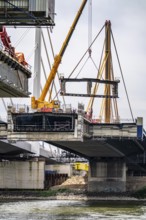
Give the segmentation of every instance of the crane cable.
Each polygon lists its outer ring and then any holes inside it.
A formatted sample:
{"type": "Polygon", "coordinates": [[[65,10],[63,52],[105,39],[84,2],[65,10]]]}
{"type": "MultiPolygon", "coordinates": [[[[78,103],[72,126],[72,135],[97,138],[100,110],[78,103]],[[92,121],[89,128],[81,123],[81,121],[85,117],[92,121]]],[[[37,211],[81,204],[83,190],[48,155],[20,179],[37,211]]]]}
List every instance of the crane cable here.
{"type": "Polygon", "coordinates": [[[89,57],[88,57],[83,65],[83,68],[82,66],[79,72],[75,78],[77,78],[81,72],[88,60],[90,58],[93,63],[93,64],[97,70],[98,70],[98,69],[91,55],[92,53],[91,44],[92,46],[92,0],[89,0],[88,9],[88,49],[89,57]]]}
{"type": "Polygon", "coordinates": [[[37,45],[35,45],[26,58],[27,62],[30,60],[34,53],[37,47],[37,45]]]}
{"type": "Polygon", "coordinates": [[[99,70],[95,62],[91,56],[90,58],[96,70],[99,71],[99,70]]]}
{"type": "Polygon", "coordinates": [[[131,106],[128,94],[125,82],[122,69],[121,66],[118,54],[115,42],[112,30],[111,33],[111,34],[114,46],[117,58],[120,70],[123,82],[125,90],[128,103],[130,110],[131,116],[134,123],[134,118],[131,106]]]}
{"type": "Polygon", "coordinates": [[[87,62],[89,59],[90,58],[93,64],[97,71],[98,69],[95,62],[94,61],[91,55],[92,54],[92,50],[90,44],[91,46],[92,40],[92,0],[89,0],[88,9],[88,50],[89,56],[84,63],[80,70],[75,78],[77,78],[85,66],[87,62]]]}
{"type": "Polygon", "coordinates": [[[87,62],[89,59],[90,58],[94,66],[97,71],[98,71],[98,68],[95,62],[92,57],[90,57],[90,54],[85,61],[83,65],[80,69],[76,77],[74,78],[77,78],[85,66],[87,62]]]}
{"type": "MultiPolygon", "coordinates": [[[[104,38],[104,43],[103,44],[101,56],[99,64],[99,68],[97,68],[98,72],[97,73],[97,78],[99,78],[99,75],[101,79],[103,79],[102,75],[100,76],[101,69],[105,68],[103,67],[104,59],[102,64],[102,62],[104,50],[105,44],[105,40],[104,38]]],[[[86,111],[88,112],[90,108],[91,110],[93,108],[94,98],[94,97],[91,97],[88,103],[88,105],[86,111]]],[[[96,83],[94,87],[94,89],[92,93],[92,94],[96,94],[98,87],[98,83],[96,83]]]]}
{"type": "MultiPolygon", "coordinates": [[[[118,122],[119,120],[119,114],[118,109],[117,98],[113,98],[113,106],[115,114],[115,117],[118,122]]],[[[111,73],[112,79],[114,82],[114,73],[113,64],[112,53],[111,56],[111,73]]]]}
{"type": "Polygon", "coordinates": [[[88,60],[89,60],[89,56],[88,56],[80,70],[75,78],[77,78],[85,66],[88,60]]]}
{"type": "Polygon", "coordinates": [[[105,23],[103,26],[95,37],[94,39],[88,48],[80,59],[79,61],[74,68],[68,77],[69,78],[70,78],[81,62],[88,52],[89,51],[89,47],[90,49],[91,47],[95,42],[98,37],[104,28],[105,27],[105,23]]]}
{"type": "Polygon", "coordinates": [[[88,47],[89,57],[91,57],[92,51],[92,49],[90,45],[91,45],[92,41],[92,0],[89,0],[88,11],[88,47]]]}
{"type": "MultiPolygon", "coordinates": [[[[88,52],[90,47],[91,49],[92,46],[95,42],[100,34],[104,28],[105,26],[105,24],[104,24],[98,33],[95,37],[91,44],[90,45],[84,53],[83,55],[78,62],[68,77],[69,79],[71,77],[79,65],[86,55],[88,52]]],[[[58,95],[60,91],[60,89],[59,89],[56,95],[58,95]]],[[[54,99],[56,97],[55,95],[54,99]]]]}
{"type": "Polygon", "coordinates": [[[16,47],[21,43],[24,38],[28,33],[30,30],[30,28],[27,28],[23,33],[19,39],[20,40],[18,40],[14,43],[14,47],[16,47]]]}
{"type": "MultiPolygon", "coordinates": [[[[51,69],[51,64],[50,59],[48,53],[46,44],[44,34],[41,28],[41,34],[44,46],[45,51],[47,58],[47,59],[49,66],[50,71],[51,69]]],[[[52,86],[49,93],[49,103],[51,100],[52,90],[52,86]]],[[[47,76],[45,71],[44,73],[45,77],[45,80],[47,80],[47,76]]],[[[54,85],[55,91],[57,94],[57,89],[55,84],[54,85]]],[[[41,60],[43,64],[43,60],[41,58],[41,60]]],[[[57,96],[58,101],[59,99],[59,97],[57,96]]]]}

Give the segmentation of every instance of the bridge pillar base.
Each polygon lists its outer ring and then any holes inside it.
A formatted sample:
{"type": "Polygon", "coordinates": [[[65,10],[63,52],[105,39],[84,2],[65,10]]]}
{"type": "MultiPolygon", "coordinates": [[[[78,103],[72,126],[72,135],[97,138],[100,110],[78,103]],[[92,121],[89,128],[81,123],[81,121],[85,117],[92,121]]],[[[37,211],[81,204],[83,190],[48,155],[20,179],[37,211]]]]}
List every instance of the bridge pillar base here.
{"type": "Polygon", "coordinates": [[[88,192],[125,192],[126,190],[126,166],[125,162],[121,161],[116,161],[110,160],[112,161],[104,162],[90,162],[90,166],[88,180],[88,192]]]}

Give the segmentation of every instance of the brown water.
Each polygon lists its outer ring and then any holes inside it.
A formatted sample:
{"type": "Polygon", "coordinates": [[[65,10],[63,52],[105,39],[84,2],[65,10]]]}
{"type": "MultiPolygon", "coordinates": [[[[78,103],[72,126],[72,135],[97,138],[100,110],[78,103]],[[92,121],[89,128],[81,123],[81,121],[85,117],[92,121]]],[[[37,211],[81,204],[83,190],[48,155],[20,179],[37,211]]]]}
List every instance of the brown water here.
{"type": "Polygon", "coordinates": [[[24,220],[80,220],[93,220],[100,219],[105,220],[103,219],[114,220],[137,220],[146,219],[146,204],[140,205],[130,205],[128,201],[126,204],[119,204],[107,202],[94,202],[72,201],[62,201],[26,201],[4,202],[0,202],[0,220],[17,220],[15,219],[24,220]]]}

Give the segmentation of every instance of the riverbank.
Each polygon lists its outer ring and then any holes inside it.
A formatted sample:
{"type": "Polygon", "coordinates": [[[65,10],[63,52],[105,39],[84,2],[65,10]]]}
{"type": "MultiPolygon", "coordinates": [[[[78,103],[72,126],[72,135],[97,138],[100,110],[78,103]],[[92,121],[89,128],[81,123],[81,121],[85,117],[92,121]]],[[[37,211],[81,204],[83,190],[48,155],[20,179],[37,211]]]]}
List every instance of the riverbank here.
{"type": "Polygon", "coordinates": [[[4,201],[33,200],[69,200],[74,201],[72,200],[81,201],[91,201],[108,202],[110,201],[114,203],[118,203],[118,204],[127,202],[130,203],[135,204],[142,203],[146,203],[146,198],[138,198],[127,192],[128,193],[99,193],[93,194],[86,192],[77,191],[77,192],[69,190],[64,189],[62,190],[31,190],[33,191],[27,190],[6,190],[0,191],[0,201],[4,201]]]}
{"type": "Polygon", "coordinates": [[[6,189],[4,190],[0,190],[0,200],[8,200],[6,201],[13,200],[67,200],[88,201],[103,201],[103,202],[107,201],[118,202],[118,203],[123,202],[132,202],[130,203],[146,202],[146,187],[139,190],[135,192],[124,192],[120,193],[112,192],[102,192],[92,193],[87,191],[87,178],[85,177],[74,176],[68,179],[60,185],[58,185],[51,187],[47,190],[15,190],[11,189],[11,190],[6,189]]]}

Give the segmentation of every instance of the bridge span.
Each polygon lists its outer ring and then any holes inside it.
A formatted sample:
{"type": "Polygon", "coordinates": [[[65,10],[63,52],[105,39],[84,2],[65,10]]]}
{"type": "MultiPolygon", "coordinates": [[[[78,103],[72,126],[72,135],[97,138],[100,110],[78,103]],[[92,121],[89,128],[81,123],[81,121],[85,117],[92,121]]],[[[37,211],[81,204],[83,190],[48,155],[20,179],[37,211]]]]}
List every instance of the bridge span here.
{"type": "MultiPolygon", "coordinates": [[[[90,164],[88,191],[126,191],[126,175],[128,163],[135,162],[139,156],[140,157],[145,158],[146,144],[146,140],[143,131],[142,118],[137,118],[134,123],[116,123],[112,124],[104,123],[93,123],[86,119],[84,115],[80,112],[76,113],[73,112],[69,113],[44,112],[26,113],[17,113],[13,111],[12,107],[8,107],[8,121],[7,128],[5,127],[5,136],[9,142],[22,141],[44,141],[60,148],[79,155],[88,159],[90,164]]],[[[1,127],[0,137],[4,136],[3,130],[1,127]]]]}
{"type": "MultiPolygon", "coordinates": [[[[8,110],[8,124],[5,130],[7,139],[11,142],[20,141],[45,141],[61,148],[66,149],[77,154],[80,154],[86,158],[99,157],[121,157],[128,156],[139,153],[145,151],[145,137],[143,133],[143,125],[142,118],[137,118],[136,122],[130,123],[94,123],[86,119],[84,114],[69,112],[71,113],[55,112],[44,112],[26,113],[28,112],[21,113],[17,113],[13,108],[9,107],[8,110]]],[[[3,133],[5,129],[1,129],[2,131],[3,133]]],[[[4,133],[0,135],[4,137],[4,133]]]]}

